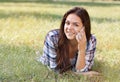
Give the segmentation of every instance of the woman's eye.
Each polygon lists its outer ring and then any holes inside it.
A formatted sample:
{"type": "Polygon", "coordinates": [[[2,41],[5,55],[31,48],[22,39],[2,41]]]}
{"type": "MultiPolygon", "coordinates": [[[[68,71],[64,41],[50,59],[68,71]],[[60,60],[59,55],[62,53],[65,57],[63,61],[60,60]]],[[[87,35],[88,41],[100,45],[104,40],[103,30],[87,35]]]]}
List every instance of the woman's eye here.
{"type": "Polygon", "coordinates": [[[65,22],[65,24],[69,25],[70,23],[69,22],[65,22]]]}
{"type": "Polygon", "coordinates": [[[77,24],[75,24],[73,25],[78,27],[80,25],[77,24]]]}

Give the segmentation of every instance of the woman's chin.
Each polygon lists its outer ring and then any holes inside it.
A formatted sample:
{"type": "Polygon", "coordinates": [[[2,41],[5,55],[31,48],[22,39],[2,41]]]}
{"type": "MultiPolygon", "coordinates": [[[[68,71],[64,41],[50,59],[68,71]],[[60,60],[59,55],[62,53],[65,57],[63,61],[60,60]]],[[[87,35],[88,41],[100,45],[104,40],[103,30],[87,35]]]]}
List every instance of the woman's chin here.
{"type": "Polygon", "coordinates": [[[73,37],[69,36],[71,37],[67,36],[68,41],[69,40],[72,40],[76,38],[74,37],[73,37]]]}

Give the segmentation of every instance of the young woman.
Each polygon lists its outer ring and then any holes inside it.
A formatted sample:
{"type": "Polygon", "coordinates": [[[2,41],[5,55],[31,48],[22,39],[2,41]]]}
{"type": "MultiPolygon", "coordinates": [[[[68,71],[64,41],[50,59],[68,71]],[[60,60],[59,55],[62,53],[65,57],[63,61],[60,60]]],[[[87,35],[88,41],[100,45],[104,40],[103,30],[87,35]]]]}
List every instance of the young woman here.
{"type": "Polygon", "coordinates": [[[88,13],[85,8],[79,7],[74,7],[65,13],[61,22],[61,24],[60,29],[55,29],[49,32],[48,33],[47,35],[44,43],[43,54],[38,60],[39,61],[43,64],[48,66],[48,67],[56,72],[62,73],[68,71],[66,70],[71,70],[79,73],[84,72],[86,72],[90,70],[93,64],[94,60],[94,55],[96,48],[96,39],[94,35],[92,34],[91,33],[91,29],[90,18],[88,13]]]}

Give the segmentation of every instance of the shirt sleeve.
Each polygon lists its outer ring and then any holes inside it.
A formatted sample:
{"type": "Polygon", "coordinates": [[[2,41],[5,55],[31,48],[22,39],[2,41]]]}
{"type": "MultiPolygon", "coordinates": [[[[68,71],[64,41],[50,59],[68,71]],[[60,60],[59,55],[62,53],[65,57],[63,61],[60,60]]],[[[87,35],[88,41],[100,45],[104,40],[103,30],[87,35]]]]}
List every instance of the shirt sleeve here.
{"type": "Polygon", "coordinates": [[[95,36],[92,35],[90,39],[88,44],[87,45],[86,54],[85,58],[86,62],[86,64],[84,68],[80,70],[76,70],[76,72],[86,72],[90,70],[93,65],[94,61],[94,56],[96,48],[96,40],[95,36]]]}
{"type": "Polygon", "coordinates": [[[44,42],[43,53],[39,60],[42,64],[47,65],[49,68],[54,69],[56,66],[56,50],[54,42],[54,38],[52,36],[52,32],[51,32],[49,33],[48,33],[44,42]]]}

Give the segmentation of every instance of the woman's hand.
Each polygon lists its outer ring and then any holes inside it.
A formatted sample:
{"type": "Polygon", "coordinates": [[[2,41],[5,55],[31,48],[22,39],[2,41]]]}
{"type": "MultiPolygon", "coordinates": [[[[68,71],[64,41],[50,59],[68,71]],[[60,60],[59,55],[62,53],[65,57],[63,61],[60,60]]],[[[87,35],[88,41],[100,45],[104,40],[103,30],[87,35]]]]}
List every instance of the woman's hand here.
{"type": "Polygon", "coordinates": [[[86,46],[86,36],[85,31],[83,26],[81,30],[80,31],[80,32],[77,33],[76,38],[76,39],[78,43],[78,50],[81,52],[85,52],[86,46]]]}

